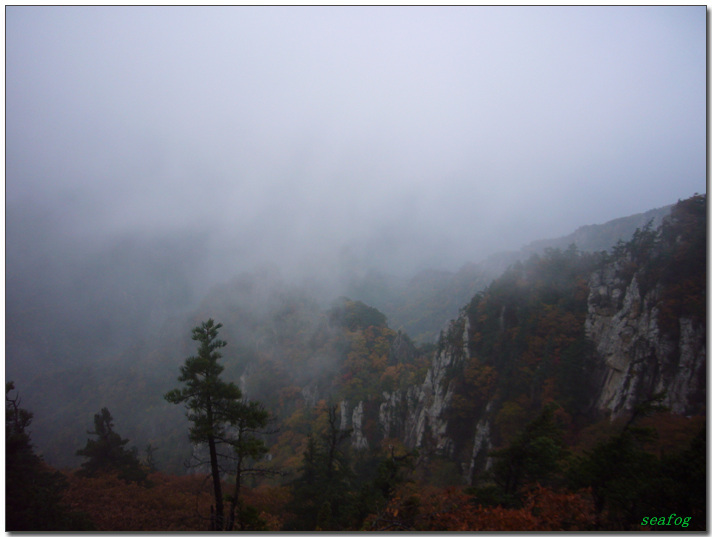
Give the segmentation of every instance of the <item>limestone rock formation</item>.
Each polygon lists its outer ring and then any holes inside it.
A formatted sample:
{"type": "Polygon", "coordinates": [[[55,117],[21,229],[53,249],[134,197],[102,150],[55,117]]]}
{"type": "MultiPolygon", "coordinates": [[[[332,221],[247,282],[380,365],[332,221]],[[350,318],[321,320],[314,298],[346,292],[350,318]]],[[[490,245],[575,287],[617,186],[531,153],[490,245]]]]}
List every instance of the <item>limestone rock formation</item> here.
{"type": "Polygon", "coordinates": [[[665,403],[674,413],[685,414],[696,412],[699,399],[704,400],[704,387],[706,356],[704,320],[687,317],[679,317],[679,337],[674,337],[660,329],[658,320],[661,289],[659,284],[643,295],[636,274],[626,286],[620,263],[614,263],[591,275],[588,315],[586,321],[587,336],[594,342],[600,358],[600,390],[595,402],[595,407],[610,413],[612,418],[633,410],[634,406],[657,392],[667,391],[665,403]]]}

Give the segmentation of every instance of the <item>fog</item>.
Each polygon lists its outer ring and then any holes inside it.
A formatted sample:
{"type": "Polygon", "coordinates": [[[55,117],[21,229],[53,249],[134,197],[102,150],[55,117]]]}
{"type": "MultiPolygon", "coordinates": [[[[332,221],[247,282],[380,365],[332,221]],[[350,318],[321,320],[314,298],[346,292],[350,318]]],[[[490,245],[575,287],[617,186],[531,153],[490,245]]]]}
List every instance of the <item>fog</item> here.
{"type": "Polygon", "coordinates": [[[14,7],[6,10],[6,252],[8,339],[48,324],[66,334],[98,322],[102,338],[111,330],[118,346],[138,329],[191,308],[212,288],[246,271],[275,271],[288,280],[318,284],[336,297],[353,277],[372,269],[404,278],[426,269],[454,271],[466,263],[543,238],[565,235],[578,227],[656,208],[706,190],[706,13],[704,7],[538,7],[301,7],[14,7]]]}
{"type": "MultiPolygon", "coordinates": [[[[502,250],[516,249],[535,240],[565,235],[582,226],[642,212],[706,191],[706,7],[45,7],[6,7],[6,372],[36,415],[37,445],[57,447],[54,459],[68,465],[93,412],[107,404],[125,424],[148,404],[159,414],[144,414],[145,430],[136,425],[136,438],[150,439],[163,419],[161,397],[191,347],[190,328],[209,315],[245,324],[225,327],[230,345],[249,353],[291,286],[301,286],[289,301],[323,301],[304,310],[314,313],[370,269],[389,275],[363,294],[376,297],[392,278],[406,279],[425,269],[452,271],[502,250]],[[136,400],[132,382],[153,385],[136,400]]],[[[472,298],[464,295],[455,310],[472,298]]]]}
{"type": "MultiPolygon", "coordinates": [[[[452,269],[496,251],[667,204],[705,190],[706,21],[704,7],[537,7],[350,7],[270,8],[254,7],[8,7],[7,12],[6,196],[8,209],[30,207],[58,215],[50,232],[70,241],[105,241],[125,233],[152,235],[207,232],[204,255],[212,255],[224,268],[212,275],[217,281],[237,271],[274,263],[289,273],[356,263],[407,274],[429,267],[452,269]]],[[[8,216],[8,241],[25,241],[8,216]]]]}

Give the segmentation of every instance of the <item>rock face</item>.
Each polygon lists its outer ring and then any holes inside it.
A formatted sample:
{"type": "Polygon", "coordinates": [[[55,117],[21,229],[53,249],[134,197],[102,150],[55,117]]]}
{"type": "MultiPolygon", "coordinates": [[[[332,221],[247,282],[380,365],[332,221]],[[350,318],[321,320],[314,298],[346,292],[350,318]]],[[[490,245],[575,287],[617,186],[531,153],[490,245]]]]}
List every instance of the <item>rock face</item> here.
{"type": "Polygon", "coordinates": [[[349,414],[349,403],[345,400],[340,402],[339,407],[340,423],[339,427],[341,431],[351,428],[351,442],[353,447],[358,450],[363,450],[368,449],[369,445],[367,438],[365,436],[363,428],[364,422],[364,408],[363,401],[360,401],[349,414]]]}
{"type": "MultiPolygon", "coordinates": [[[[431,365],[422,384],[410,387],[405,391],[398,391],[383,394],[384,400],[379,409],[379,423],[384,437],[399,437],[408,448],[424,450],[428,456],[432,454],[453,457],[454,441],[448,435],[447,411],[454,392],[450,379],[451,369],[470,359],[468,347],[469,317],[463,313],[458,319],[452,322],[446,340],[435,354],[431,365]]],[[[477,422],[472,425],[473,446],[469,460],[461,461],[464,482],[469,484],[476,469],[487,469],[492,462],[487,455],[492,446],[490,429],[492,403],[490,402],[477,422]]]]}
{"type": "Polygon", "coordinates": [[[444,454],[449,454],[450,441],[446,436],[447,421],[443,418],[443,413],[451,399],[452,393],[448,385],[444,385],[443,381],[448,369],[456,359],[451,352],[444,351],[437,354],[431,367],[427,372],[425,380],[418,390],[412,392],[411,398],[416,400],[414,411],[406,420],[406,427],[404,441],[406,445],[414,447],[422,447],[427,434],[428,440],[433,442],[436,449],[444,454]]]}
{"type": "MultiPolygon", "coordinates": [[[[381,431],[384,438],[397,438],[404,439],[412,437],[412,432],[416,427],[415,423],[418,421],[418,414],[416,411],[421,394],[421,386],[411,386],[405,391],[397,390],[391,393],[387,392],[383,392],[383,401],[380,405],[378,418],[381,431]]],[[[413,443],[406,441],[406,444],[411,447],[415,447],[413,443]]]]}
{"type": "MultiPolygon", "coordinates": [[[[472,454],[468,465],[462,467],[465,472],[465,480],[468,485],[472,484],[474,474],[479,469],[487,470],[491,467],[492,459],[487,455],[492,446],[491,440],[490,419],[487,416],[478,422],[475,429],[472,454]]],[[[484,414],[488,416],[491,409],[491,405],[489,405],[484,414]]]]}
{"type": "Polygon", "coordinates": [[[656,392],[667,391],[665,403],[674,413],[687,414],[699,411],[699,401],[704,400],[706,355],[705,337],[706,331],[700,319],[679,317],[679,336],[675,337],[661,330],[658,320],[661,289],[659,284],[645,293],[641,292],[637,274],[626,284],[621,263],[616,262],[591,275],[589,284],[590,290],[586,328],[587,335],[595,345],[600,359],[600,390],[594,404],[597,409],[610,413],[612,419],[633,410],[634,406],[656,392]]]}
{"type": "Polygon", "coordinates": [[[363,431],[364,410],[363,405],[363,401],[360,401],[358,405],[354,409],[352,415],[352,419],[353,435],[352,440],[354,447],[358,450],[368,449],[369,445],[363,431]]]}
{"type": "MultiPolygon", "coordinates": [[[[675,277],[663,276],[660,267],[676,250],[669,244],[682,243],[684,238],[673,236],[665,251],[656,245],[643,257],[634,257],[631,250],[625,255],[616,254],[595,267],[588,276],[588,294],[584,326],[586,337],[595,350],[593,395],[590,405],[592,415],[614,419],[632,412],[636,406],[658,393],[665,392],[663,403],[675,414],[690,415],[704,413],[706,398],[706,319],[704,315],[684,314],[670,316],[670,303],[681,300],[677,290],[669,291],[671,285],[678,283],[675,277]],[[667,322],[662,322],[663,308],[667,308],[667,322]]],[[[469,315],[463,310],[458,319],[452,322],[447,335],[442,337],[423,384],[384,395],[379,411],[379,424],[384,437],[399,437],[407,447],[458,458],[465,482],[471,482],[474,475],[490,466],[489,452],[497,435],[496,411],[503,401],[490,400],[465,429],[455,433],[469,438],[466,450],[455,453],[455,441],[448,436],[448,407],[453,399],[452,376],[458,365],[470,359],[468,349],[469,315]]],[[[676,266],[672,264],[672,274],[677,275],[676,266]]]]}
{"type": "Polygon", "coordinates": [[[384,400],[379,409],[379,423],[385,437],[399,437],[408,448],[421,448],[426,444],[437,453],[446,456],[452,455],[453,442],[447,435],[447,421],[445,413],[452,398],[453,392],[447,378],[449,370],[458,363],[468,359],[466,340],[467,328],[467,316],[459,321],[462,330],[458,330],[461,339],[452,345],[445,345],[437,352],[422,384],[418,386],[411,386],[404,392],[383,393],[384,400]]]}

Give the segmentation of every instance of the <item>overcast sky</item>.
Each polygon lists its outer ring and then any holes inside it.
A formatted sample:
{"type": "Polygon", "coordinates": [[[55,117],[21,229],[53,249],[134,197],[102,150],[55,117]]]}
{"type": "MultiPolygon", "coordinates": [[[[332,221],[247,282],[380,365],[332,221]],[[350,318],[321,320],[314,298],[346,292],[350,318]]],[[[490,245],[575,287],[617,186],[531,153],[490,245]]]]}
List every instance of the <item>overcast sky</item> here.
{"type": "Polygon", "coordinates": [[[353,260],[407,272],[429,265],[451,269],[495,251],[569,233],[580,225],[596,223],[666,205],[706,189],[706,7],[208,7],[6,7],[6,194],[8,207],[30,206],[62,215],[56,231],[79,240],[136,231],[157,234],[214,226],[216,239],[241,267],[268,260],[287,266],[353,260]]]}

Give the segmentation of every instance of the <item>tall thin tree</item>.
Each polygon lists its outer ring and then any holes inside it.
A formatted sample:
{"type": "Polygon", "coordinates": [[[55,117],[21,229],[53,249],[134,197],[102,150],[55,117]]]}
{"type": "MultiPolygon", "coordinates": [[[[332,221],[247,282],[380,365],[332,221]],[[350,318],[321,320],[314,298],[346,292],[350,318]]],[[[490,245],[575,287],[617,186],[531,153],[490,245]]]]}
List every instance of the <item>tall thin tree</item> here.
{"type": "Polygon", "coordinates": [[[195,443],[200,443],[208,445],[214,493],[215,509],[211,522],[211,530],[222,530],[225,524],[223,496],[221,486],[217,445],[226,435],[226,429],[240,409],[242,393],[234,383],[224,381],[219,377],[224,368],[218,361],[221,355],[218,349],[227,346],[226,342],[218,338],[218,331],[223,325],[210,319],[192,330],[192,339],[199,342],[198,355],[189,357],[180,369],[179,381],[184,383],[184,387],[170,391],[164,396],[167,401],[174,404],[185,404],[188,418],[193,424],[190,429],[190,440],[195,443]]]}
{"type": "Polygon", "coordinates": [[[242,501],[240,496],[243,476],[250,474],[277,474],[277,471],[261,468],[251,467],[247,464],[249,460],[258,461],[269,451],[263,440],[257,436],[258,432],[264,429],[269,420],[269,414],[260,403],[252,401],[243,403],[241,411],[231,422],[233,426],[232,435],[226,442],[232,447],[233,452],[235,480],[234,485],[234,490],[228,513],[226,529],[231,532],[236,525],[242,530],[247,529],[245,525],[242,501]]]}

